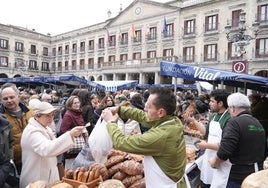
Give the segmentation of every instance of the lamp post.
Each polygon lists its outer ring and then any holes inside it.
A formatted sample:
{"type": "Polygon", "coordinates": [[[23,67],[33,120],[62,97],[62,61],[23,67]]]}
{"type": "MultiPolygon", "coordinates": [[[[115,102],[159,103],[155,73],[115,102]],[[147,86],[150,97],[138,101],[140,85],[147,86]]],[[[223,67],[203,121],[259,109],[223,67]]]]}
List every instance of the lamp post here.
{"type": "Polygon", "coordinates": [[[246,54],[245,47],[246,46],[250,43],[250,41],[256,38],[258,34],[259,28],[259,23],[256,19],[254,22],[251,28],[253,31],[254,36],[249,35],[245,34],[245,33],[247,29],[246,24],[245,26],[246,21],[245,17],[246,13],[242,10],[241,10],[238,24],[238,28],[235,28],[232,32],[232,27],[228,21],[227,20],[227,24],[225,27],[227,40],[231,42],[236,46],[239,47],[239,50],[242,61],[243,59],[243,55],[246,54]]]}

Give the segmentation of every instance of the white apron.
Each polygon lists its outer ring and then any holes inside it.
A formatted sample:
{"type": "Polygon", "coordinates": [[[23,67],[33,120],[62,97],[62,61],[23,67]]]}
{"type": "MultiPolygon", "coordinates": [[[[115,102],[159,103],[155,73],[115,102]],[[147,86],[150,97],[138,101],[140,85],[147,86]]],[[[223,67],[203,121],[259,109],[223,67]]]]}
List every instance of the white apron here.
{"type": "MultiPolygon", "coordinates": [[[[200,179],[206,184],[211,184],[211,188],[224,188],[226,187],[231,167],[231,162],[230,164],[229,160],[222,163],[215,169],[211,167],[208,161],[211,158],[216,156],[217,152],[216,150],[206,149],[204,154],[203,155],[203,159],[202,163],[198,165],[199,168],[202,173],[201,174],[200,179]]],[[[221,116],[218,121],[214,121],[214,118],[210,123],[208,139],[208,143],[220,143],[222,134],[222,130],[220,125],[219,122],[224,115],[227,111],[227,109],[221,116]]]]}
{"type": "Polygon", "coordinates": [[[177,188],[177,184],[183,179],[183,177],[177,182],[175,182],[166,175],[160,168],[155,161],[152,156],[145,156],[144,159],[144,170],[145,178],[146,188],[154,188],[158,187],[165,188],[177,188]]]}

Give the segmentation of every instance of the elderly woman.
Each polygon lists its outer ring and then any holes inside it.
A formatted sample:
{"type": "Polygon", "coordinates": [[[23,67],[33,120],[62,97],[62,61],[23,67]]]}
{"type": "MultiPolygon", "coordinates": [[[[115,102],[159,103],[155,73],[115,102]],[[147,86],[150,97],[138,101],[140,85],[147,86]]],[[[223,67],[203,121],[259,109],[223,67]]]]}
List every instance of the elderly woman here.
{"type": "Polygon", "coordinates": [[[46,102],[41,102],[41,101],[33,106],[33,117],[29,120],[28,124],[24,130],[22,136],[21,142],[22,152],[22,170],[20,178],[20,187],[25,187],[31,182],[42,180],[46,181],[50,185],[56,181],[60,180],[57,165],[57,156],[61,154],[71,148],[74,143],[74,137],[81,135],[84,128],[83,126],[78,126],[74,128],[57,138],[54,135],[52,131],[49,127],[53,121],[54,113],[57,110],[52,105],[46,102]]]}

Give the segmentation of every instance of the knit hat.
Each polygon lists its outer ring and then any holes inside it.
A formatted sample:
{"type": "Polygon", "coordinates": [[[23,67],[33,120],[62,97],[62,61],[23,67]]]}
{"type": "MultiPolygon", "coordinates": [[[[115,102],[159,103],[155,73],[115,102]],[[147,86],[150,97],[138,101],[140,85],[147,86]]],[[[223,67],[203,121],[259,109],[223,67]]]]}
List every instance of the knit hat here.
{"type": "Polygon", "coordinates": [[[43,102],[39,101],[41,102],[36,102],[32,107],[33,111],[33,115],[42,114],[48,114],[59,109],[56,108],[54,107],[49,103],[47,102],[43,102]]]}

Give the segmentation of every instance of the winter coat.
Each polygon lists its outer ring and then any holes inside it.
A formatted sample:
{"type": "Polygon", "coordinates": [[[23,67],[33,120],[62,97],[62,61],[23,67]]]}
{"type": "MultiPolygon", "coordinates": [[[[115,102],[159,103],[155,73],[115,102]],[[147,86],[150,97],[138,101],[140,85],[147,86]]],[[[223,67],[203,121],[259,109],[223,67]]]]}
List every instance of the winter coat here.
{"type": "Polygon", "coordinates": [[[69,149],[74,143],[69,131],[57,138],[55,136],[52,131],[49,127],[44,127],[38,122],[34,118],[30,118],[29,122],[22,135],[21,141],[22,153],[22,170],[20,178],[20,187],[25,187],[31,182],[42,180],[46,181],[50,185],[55,182],[59,180],[59,175],[57,165],[57,156],[63,153],[69,149]]]}

